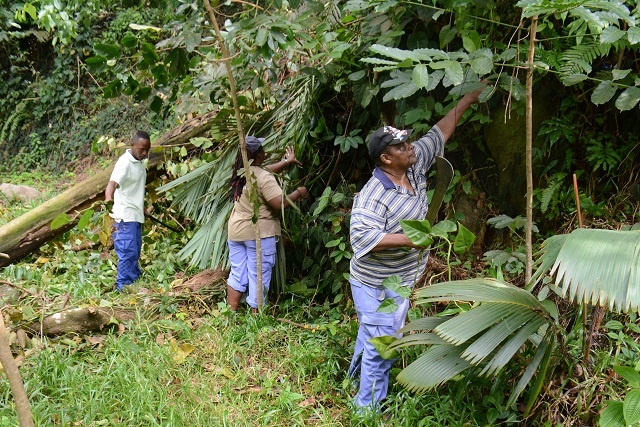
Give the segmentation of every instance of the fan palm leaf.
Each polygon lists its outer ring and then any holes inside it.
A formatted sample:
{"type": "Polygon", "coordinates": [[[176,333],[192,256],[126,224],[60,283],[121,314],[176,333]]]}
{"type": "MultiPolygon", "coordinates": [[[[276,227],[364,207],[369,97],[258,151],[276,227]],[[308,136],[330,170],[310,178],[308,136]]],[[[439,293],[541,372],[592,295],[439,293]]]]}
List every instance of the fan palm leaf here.
{"type": "MultiPolygon", "coordinates": [[[[440,385],[470,368],[479,367],[483,375],[497,375],[527,343],[541,341],[531,339],[546,329],[545,337],[552,336],[557,330],[548,326],[554,325],[553,318],[541,302],[527,291],[495,279],[476,278],[467,280],[439,283],[416,291],[418,303],[430,303],[440,301],[467,301],[475,303],[472,308],[455,316],[427,317],[411,322],[399,331],[406,334],[391,344],[389,348],[400,348],[412,345],[424,345],[428,348],[418,359],[404,369],[397,377],[399,382],[411,390],[422,391],[440,385]]],[[[521,379],[523,389],[533,376],[528,374],[521,379]]],[[[536,355],[548,347],[533,348],[536,355]]]]}
{"type": "Polygon", "coordinates": [[[555,236],[547,240],[542,248],[538,267],[532,279],[538,282],[546,273],[551,276],[559,294],[575,302],[597,304],[619,312],[639,311],[640,307],[640,230],[627,231],[584,229],[578,229],[567,235],[555,236]]]}
{"type": "Polygon", "coordinates": [[[398,374],[397,380],[411,391],[420,393],[444,383],[472,366],[473,365],[460,356],[465,347],[449,345],[434,345],[424,352],[420,357],[405,368],[398,374]]]}

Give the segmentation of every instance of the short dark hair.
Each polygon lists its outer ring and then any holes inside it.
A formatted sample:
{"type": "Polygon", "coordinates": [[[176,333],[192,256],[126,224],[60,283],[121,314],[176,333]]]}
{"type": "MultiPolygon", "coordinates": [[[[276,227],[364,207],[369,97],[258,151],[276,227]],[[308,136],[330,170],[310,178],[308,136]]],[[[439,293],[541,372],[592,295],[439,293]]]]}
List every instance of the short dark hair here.
{"type": "Polygon", "coordinates": [[[140,130],[138,130],[134,136],[132,140],[132,143],[136,143],[138,140],[142,139],[149,140],[150,142],[150,137],[148,133],[144,131],[140,130]]]}

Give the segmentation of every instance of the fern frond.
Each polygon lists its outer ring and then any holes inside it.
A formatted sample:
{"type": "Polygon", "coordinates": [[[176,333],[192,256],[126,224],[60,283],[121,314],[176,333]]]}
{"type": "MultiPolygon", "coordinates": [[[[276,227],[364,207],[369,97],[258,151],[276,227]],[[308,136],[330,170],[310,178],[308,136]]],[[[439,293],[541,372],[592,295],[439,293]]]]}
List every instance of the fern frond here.
{"type": "Polygon", "coordinates": [[[559,69],[562,79],[576,74],[589,74],[592,70],[591,63],[597,58],[607,56],[611,49],[611,44],[601,44],[594,40],[590,40],[581,44],[574,46],[563,53],[560,58],[560,67],[559,69]]]}
{"type": "Polygon", "coordinates": [[[27,104],[26,102],[22,102],[17,105],[14,112],[10,114],[0,131],[0,145],[12,138],[21,121],[24,119],[28,118],[28,114],[25,111],[27,104]]]}
{"type": "Polygon", "coordinates": [[[562,183],[559,179],[551,182],[549,186],[545,189],[543,191],[541,199],[541,205],[540,210],[544,213],[546,212],[552,199],[559,189],[562,183]]]}

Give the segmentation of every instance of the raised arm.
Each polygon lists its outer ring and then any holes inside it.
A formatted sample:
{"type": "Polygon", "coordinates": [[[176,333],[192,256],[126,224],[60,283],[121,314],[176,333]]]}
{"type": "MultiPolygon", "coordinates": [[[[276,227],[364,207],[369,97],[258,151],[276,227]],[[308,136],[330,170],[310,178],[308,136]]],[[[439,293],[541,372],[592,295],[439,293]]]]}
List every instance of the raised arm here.
{"type": "Polygon", "coordinates": [[[301,163],[297,159],[293,147],[289,146],[286,149],[284,158],[280,161],[276,163],[265,166],[263,167],[274,173],[279,173],[287,167],[287,166],[295,164],[301,167],[301,163]]]}
{"type": "Polygon", "coordinates": [[[449,139],[454,132],[457,125],[464,112],[473,104],[477,103],[480,94],[484,88],[467,94],[458,102],[456,106],[452,109],[436,124],[443,134],[445,142],[449,139]]]}
{"type": "Polygon", "coordinates": [[[287,208],[292,204],[288,201],[290,200],[294,202],[303,199],[307,196],[307,189],[304,187],[299,187],[291,193],[283,200],[283,196],[278,196],[268,200],[268,203],[271,208],[276,211],[279,211],[283,208],[287,208]]]}

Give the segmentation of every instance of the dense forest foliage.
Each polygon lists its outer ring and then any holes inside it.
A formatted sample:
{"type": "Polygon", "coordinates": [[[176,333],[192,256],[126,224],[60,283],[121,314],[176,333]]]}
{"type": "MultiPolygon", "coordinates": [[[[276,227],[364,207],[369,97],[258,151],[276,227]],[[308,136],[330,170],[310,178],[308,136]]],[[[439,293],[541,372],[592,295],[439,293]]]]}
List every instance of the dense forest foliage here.
{"type": "MultiPolygon", "coordinates": [[[[539,314],[528,327],[518,353],[486,368],[479,355],[467,378],[502,371],[502,380],[482,385],[494,399],[494,415],[504,420],[525,416],[534,423],[578,419],[595,424],[606,395],[622,406],[627,386],[604,390],[603,377],[625,378],[634,393],[638,391],[637,296],[639,264],[636,241],[605,233],[625,229],[640,221],[639,109],[640,90],[638,6],[632,1],[522,0],[515,2],[485,0],[409,1],[396,0],[212,2],[223,39],[217,38],[204,2],[175,0],[42,0],[30,2],[0,1],[0,173],[7,179],[23,171],[60,174],[107,166],[137,128],[149,131],[153,140],[190,119],[215,112],[211,130],[186,145],[162,148],[162,173],[148,186],[150,203],[162,221],[185,231],[171,234],[170,247],[161,246],[153,232],[145,237],[146,260],[148,276],[168,290],[178,271],[226,268],[226,222],[230,209],[227,185],[240,138],[221,43],[229,50],[244,132],[265,137],[272,162],[280,158],[286,145],[294,146],[302,166],[279,178],[283,188],[306,185],[311,197],[283,218],[284,230],[278,273],[278,296],[334,308],[349,305],[349,212],[353,198],[374,168],[365,148],[368,135],[383,123],[424,133],[466,93],[484,87],[479,104],[466,112],[445,152],[457,170],[440,216],[450,221],[436,231],[432,262],[425,283],[478,278],[466,296],[444,287],[418,294],[411,321],[433,313],[441,300],[470,301],[447,307],[446,313],[469,314],[482,290],[503,302],[509,299],[482,278],[513,283],[523,292],[511,294],[513,304],[539,314]],[[534,244],[541,260],[559,254],[561,244],[575,245],[574,262],[580,248],[609,240],[615,244],[600,248],[595,260],[632,273],[608,276],[615,286],[630,288],[628,295],[599,300],[589,279],[594,269],[580,277],[577,266],[568,272],[580,289],[541,269],[532,283],[525,283],[527,191],[532,193],[534,244]],[[452,251],[458,228],[476,234],[469,252],[452,251]],[[578,217],[585,228],[603,232],[575,242],[565,237],[579,226],[578,217]],[[527,103],[532,102],[533,148],[526,152],[527,103]],[[516,399],[536,373],[541,380],[527,386],[528,401],[518,410],[516,399]],[[526,158],[532,160],[533,189],[527,189],[526,158]],[[618,248],[631,248],[630,256],[614,262],[618,248]],[[532,96],[527,98],[527,71],[532,71],[532,96]],[[609,308],[598,321],[592,306],[609,308]],[[595,333],[599,339],[592,351],[586,344],[595,333]],[[609,326],[606,334],[598,335],[600,321],[609,326]],[[563,407],[553,402],[560,395],[563,407]]],[[[101,240],[86,224],[64,235],[63,241],[101,240]]],[[[447,378],[417,384],[399,377],[410,389],[423,391],[441,385],[447,378]]],[[[26,273],[19,265],[2,269],[5,280],[23,280],[26,273]]],[[[64,244],[58,242],[43,249],[44,257],[64,244]]],[[[91,225],[101,225],[103,216],[96,211],[91,225]]],[[[498,346],[489,348],[486,358],[501,353],[498,346]]],[[[416,359],[421,349],[407,351],[407,359],[416,359]]],[[[3,208],[3,222],[15,215],[3,208]]],[[[625,415],[638,405],[626,403],[625,415]]],[[[61,274],[70,267],[56,265],[61,274]]],[[[628,425],[638,421],[629,414],[628,425]]]]}

